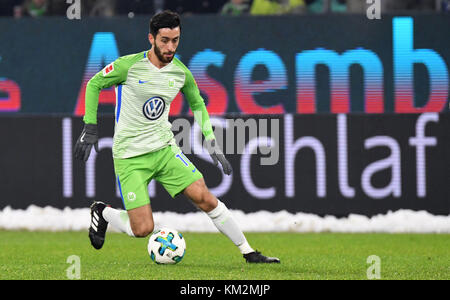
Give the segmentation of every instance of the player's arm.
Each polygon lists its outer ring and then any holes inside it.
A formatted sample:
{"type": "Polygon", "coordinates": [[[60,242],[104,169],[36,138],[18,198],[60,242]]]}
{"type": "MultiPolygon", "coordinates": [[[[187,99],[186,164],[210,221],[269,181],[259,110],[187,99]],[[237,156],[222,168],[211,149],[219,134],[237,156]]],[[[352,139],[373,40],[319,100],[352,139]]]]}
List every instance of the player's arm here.
{"type": "Polygon", "coordinates": [[[192,74],[187,68],[185,71],[186,75],[185,84],[181,91],[185,96],[194,115],[195,121],[199,124],[203,134],[207,142],[208,151],[212,158],[215,165],[218,165],[218,162],[220,162],[222,166],[224,173],[228,175],[232,172],[231,164],[227,161],[219,146],[216,142],[215,137],[207,110],[205,105],[204,100],[201,96],[198,87],[192,74]]]}
{"type": "Polygon", "coordinates": [[[127,70],[121,62],[121,58],[106,66],[105,68],[90,79],[86,87],[85,100],[85,114],[83,120],[85,124],[82,132],[75,145],[74,154],[75,158],[87,161],[93,146],[98,153],[98,141],[97,116],[99,97],[101,90],[121,83],[126,80],[127,70]]]}
{"type": "Polygon", "coordinates": [[[101,90],[124,82],[126,79],[128,68],[125,68],[119,57],[119,59],[108,65],[105,68],[90,79],[86,87],[85,100],[85,114],[83,119],[86,124],[97,124],[97,114],[99,99],[99,97],[101,90]]]}
{"type": "Polygon", "coordinates": [[[203,134],[206,140],[211,140],[215,139],[214,133],[211,125],[208,112],[205,104],[203,99],[200,94],[198,87],[195,81],[191,72],[187,69],[185,84],[181,90],[185,97],[194,115],[195,121],[199,124],[203,134]]]}

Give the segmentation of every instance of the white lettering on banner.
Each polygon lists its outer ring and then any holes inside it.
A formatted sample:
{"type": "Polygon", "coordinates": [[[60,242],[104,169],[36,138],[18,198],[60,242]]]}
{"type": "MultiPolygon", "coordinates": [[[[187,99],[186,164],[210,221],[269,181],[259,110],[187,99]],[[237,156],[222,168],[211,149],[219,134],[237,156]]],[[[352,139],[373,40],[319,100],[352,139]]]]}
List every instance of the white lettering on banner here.
{"type": "Polygon", "coordinates": [[[374,147],[378,147],[385,146],[390,148],[391,155],[388,157],[372,163],[363,171],[361,180],[362,187],[365,193],[372,198],[379,199],[387,197],[391,195],[395,197],[401,197],[401,167],[400,169],[401,162],[400,147],[396,140],[387,136],[376,136],[365,140],[365,149],[370,149],[374,147]],[[378,188],[373,187],[371,183],[371,179],[374,174],[390,167],[392,175],[390,183],[386,187],[378,188]]]}
{"type": "Polygon", "coordinates": [[[71,198],[73,195],[73,162],[72,155],[73,157],[72,146],[72,122],[71,118],[63,118],[62,123],[62,140],[63,146],[62,144],[63,154],[62,166],[63,174],[63,196],[66,198],[71,198]]]}
{"type": "Polygon", "coordinates": [[[355,189],[349,186],[348,179],[348,165],[347,132],[347,118],[346,114],[339,114],[337,117],[337,131],[338,149],[337,147],[338,155],[338,176],[339,188],[342,195],[348,198],[353,198],[355,195],[355,189]]]}
{"type": "MultiPolygon", "coordinates": [[[[362,191],[366,195],[373,199],[380,199],[388,197],[398,198],[402,196],[402,156],[400,144],[395,138],[387,135],[379,135],[365,138],[362,146],[352,145],[352,148],[365,147],[359,151],[362,155],[366,155],[375,148],[389,149],[389,155],[362,167],[360,175],[352,173],[349,178],[349,170],[357,170],[351,165],[362,159],[357,160],[349,157],[348,140],[347,115],[341,114],[336,116],[336,153],[330,148],[327,153],[323,143],[315,136],[305,136],[295,137],[294,115],[286,114],[284,118],[284,145],[279,140],[280,131],[276,135],[272,129],[270,135],[259,135],[244,143],[240,159],[240,166],[230,176],[222,175],[220,183],[209,190],[218,197],[228,194],[232,187],[234,178],[241,178],[243,188],[253,197],[259,199],[276,199],[283,192],[280,186],[269,186],[261,187],[256,180],[253,167],[258,163],[260,168],[265,165],[262,160],[252,161],[252,155],[260,148],[260,154],[271,153],[284,146],[284,164],[284,181],[285,197],[292,198],[299,196],[303,192],[296,188],[296,182],[300,182],[304,171],[296,167],[296,160],[306,150],[312,150],[314,154],[315,178],[316,183],[314,189],[318,198],[323,198],[327,196],[327,189],[337,188],[342,196],[348,198],[356,197],[356,190],[362,191]],[[373,180],[379,172],[390,172],[389,182],[381,187],[373,184],[373,180]],[[328,159],[336,165],[337,174],[327,174],[327,154],[333,157],[337,154],[337,161],[328,159]],[[327,179],[332,176],[337,176],[338,187],[327,187],[327,179]],[[359,183],[361,188],[357,189],[359,183]]],[[[416,158],[416,193],[419,198],[427,197],[427,172],[426,151],[427,147],[435,147],[439,144],[436,136],[426,136],[427,124],[439,122],[439,113],[425,113],[418,116],[415,125],[415,136],[408,137],[408,145],[404,145],[404,149],[414,149],[416,158]]],[[[72,120],[65,117],[62,121],[62,155],[63,159],[62,186],[63,197],[68,198],[73,197],[72,120]]],[[[184,141],[194,149],[193,154],[201,160],[212,163],[212,159],[202,144],[202,131],[196,122],[192,125],[188,122],[178,122],[181,127],[186,126],[190,127],[182,132],[184,141]]],[[[85,193],[88,198],[96,198],[96,158],[98,154],[93,150],[85,166],[85,193]]],[[[211,122],[215,129],[215,134],[219,141],[223,141],[224,130],[230,130],[231,123],[222,118],[212,117],[211,122]]],[[[99,140],[99,149],[112,148],[112,138],[104,137],[99,140]]],[[[150,197],[156,197],[156,188],[155,181],[151,181],[148,188],[150,197]]],[[[116,196],[120,199],[120,192],[116,181],[116,196]]],[[[279,126],[272,126],[272,128],[279,130],[279,126]]],[[[218,165],[218,170],[223,170],[218,165]]]]}
{"type": "Polygon", "coordinates": [[[156,182],[155,180],[151,180],[148,186],[148,191],[150,198],[155,197],[156,195],[156,182]]]}
{"type": "Polygon", "coordinates": [[[409,145],[415,147],[416,147],[416,176],[417,180],[416,184],[417,188],[417,195],[422,198],[426,196],[426,167],[425,146],[437,146],[437,137],[425,137],[425,127],[428,122],[439,122],[439,114],[435,113],[423,113],[418,119],[416,123],[416,136],[409,139],[409,145]]]}
{"type": "Polygon", "coordinates": [[[262,136],[264,137],[256,137],[249,141],[242,155],[241,160],[241,175],[244,186],[251,195],[256,198],[261,199],[269,199],[274,198],[276,194],[276,190],[274,187],[266,188],[258,188],[254,183],[251,176],[251,154],[255,152],[258,147],[265,147],[269,144],[277,147],[275,140],[268,137],[262,136]]]}
{"type": "Polygon", "coordinates": [[[324,148],[322,144],[317,138],[310,136],[301,137],[294,142],[293,133],[294,128],[293,123],[293,116],[289,114],[285,116],[284,123],[285,132],[285,179],[286,197],[295,197],[295,159],[298,151],[304,148],[309,147],[314,151],[316,160],[316,180],[317,196],[322,198],[326,196],[326,157],[324,148]]]}

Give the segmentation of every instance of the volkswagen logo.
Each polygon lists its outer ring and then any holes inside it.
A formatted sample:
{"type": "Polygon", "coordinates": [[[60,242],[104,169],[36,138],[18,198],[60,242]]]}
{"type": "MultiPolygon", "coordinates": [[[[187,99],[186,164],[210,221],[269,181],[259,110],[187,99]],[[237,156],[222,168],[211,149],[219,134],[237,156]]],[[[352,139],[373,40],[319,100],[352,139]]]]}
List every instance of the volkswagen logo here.
{"type": "Polygon", "coordinates": [[[145,117],[150,120],[156,120],[164,113],[165,107],[165,102],[162,98],[158,97],[153,97],[148,100],[145,103],[143,107],[143,112],[145,117]]]}

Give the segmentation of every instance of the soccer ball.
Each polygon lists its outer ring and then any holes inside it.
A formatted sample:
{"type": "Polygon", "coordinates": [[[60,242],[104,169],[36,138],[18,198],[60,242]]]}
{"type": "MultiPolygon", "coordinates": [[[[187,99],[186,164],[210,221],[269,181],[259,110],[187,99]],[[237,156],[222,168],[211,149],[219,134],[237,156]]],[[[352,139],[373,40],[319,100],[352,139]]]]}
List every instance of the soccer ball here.
{"type": "Polygon", "coordinates": [[[151,258],[155,263],[160,264],[175,264],[180,262],[184,256],[186,248],[185,240],[181,234],[176,230],[168,228],[161,228],[152,234],[148,242],[148,252],[151,258]]]}

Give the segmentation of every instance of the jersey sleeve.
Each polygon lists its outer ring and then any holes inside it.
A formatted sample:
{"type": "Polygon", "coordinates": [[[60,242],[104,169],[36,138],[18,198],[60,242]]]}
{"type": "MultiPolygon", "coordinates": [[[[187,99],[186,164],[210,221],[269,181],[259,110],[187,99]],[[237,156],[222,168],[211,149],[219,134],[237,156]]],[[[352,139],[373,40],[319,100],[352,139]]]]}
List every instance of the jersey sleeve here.
{"type": "Polygon", "coordinates": [[[215,139],[214,133],[210,121],[208,112],[205,105],[204,100],[201,96],[198,87],[192,74],[186,67],[185,72],[186,76],[185,83],[181,90],[187,100],[190,107],[194,115],[195,120],[199,124],[203,134],[206,140],[210,140],[215,139]]]}
{"type": "Polygon", "coordinates": [[[126,81],[127,77],[128,71],[133,61],[129,55],[124,57],[121,57],[108,65],[94,76],[90,79],[86,87],[85,100],[85,114],[83,119],[86,124],[97,124],[97,114],[99,97],[101,90],[116,85],[118,85],[126,81]]]}

